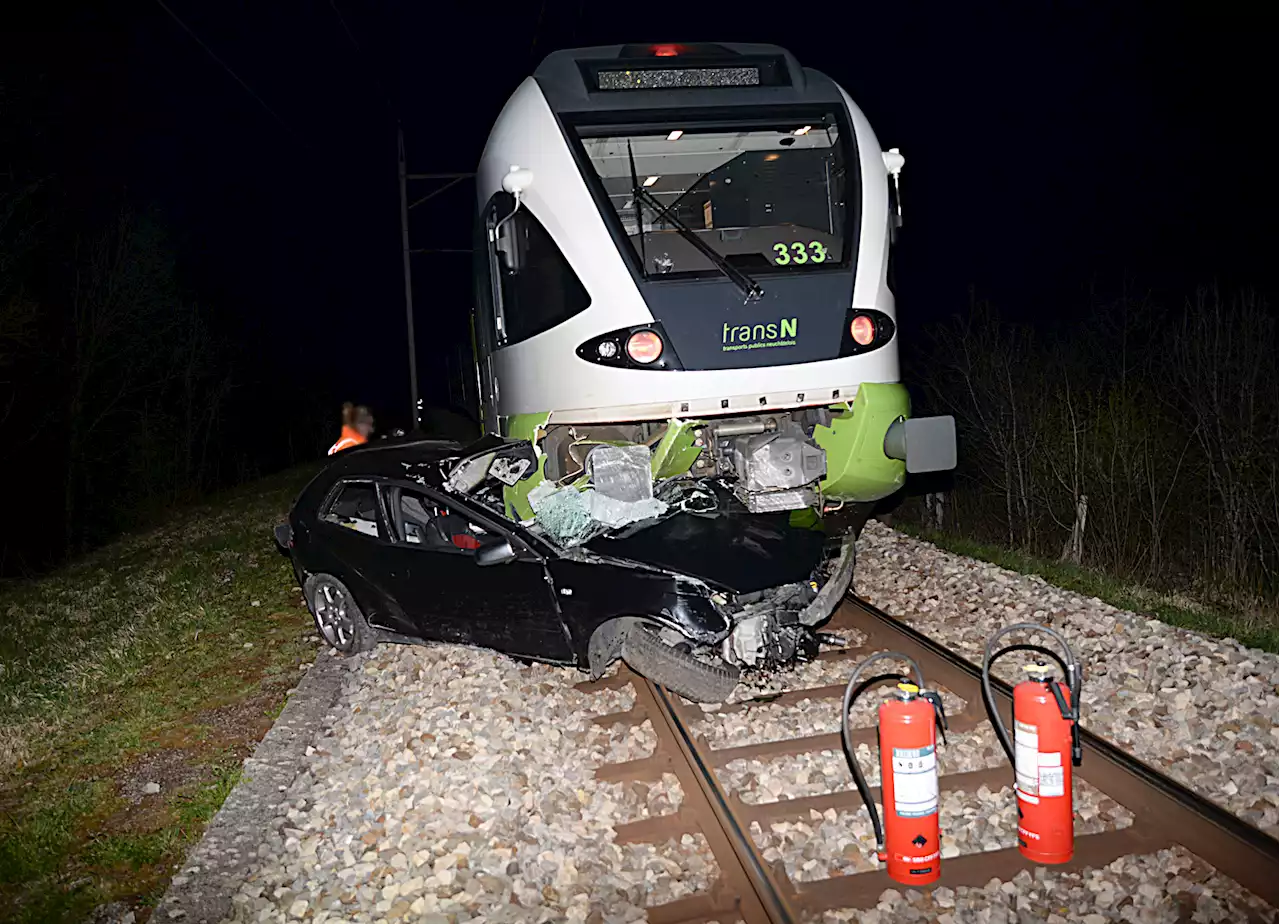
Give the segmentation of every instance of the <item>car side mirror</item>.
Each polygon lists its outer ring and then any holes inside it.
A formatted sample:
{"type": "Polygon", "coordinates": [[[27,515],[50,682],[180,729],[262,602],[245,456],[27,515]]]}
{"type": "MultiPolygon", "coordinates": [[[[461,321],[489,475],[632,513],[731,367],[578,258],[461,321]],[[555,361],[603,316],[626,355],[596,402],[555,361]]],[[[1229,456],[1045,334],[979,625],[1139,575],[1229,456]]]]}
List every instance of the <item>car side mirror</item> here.
{"type": "Polygon", "coordinates": [[[485,542],[476,550],[475,557],[476,564],[480,566],[489,566],[506,564],[516,560],[518,556],[510,541],[503,537],[496,537],[485,542]]]}

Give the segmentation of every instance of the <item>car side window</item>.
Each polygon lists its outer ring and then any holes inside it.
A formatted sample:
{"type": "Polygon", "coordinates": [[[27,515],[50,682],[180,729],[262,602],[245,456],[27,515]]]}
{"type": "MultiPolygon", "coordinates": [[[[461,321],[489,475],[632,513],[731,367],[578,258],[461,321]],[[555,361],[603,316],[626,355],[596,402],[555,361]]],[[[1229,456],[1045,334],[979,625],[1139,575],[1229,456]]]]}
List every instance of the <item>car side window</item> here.
{"type": "Polygon", "coordinates": [[[377,539],[380,535],[377,510],[377,494],[375,486],[368,482],[348,482],[341,486],[331,502],[323,517],[324,520],[377,539]]]}
{"type": "Polygon", "coordinates": [[[483,527],[458,512],[423,493],[407,489],[399,489],[392,497],[400,541],[407,545],[417,546],[430,550],[470,554],[480,547],[489,534],[483,527]]]}

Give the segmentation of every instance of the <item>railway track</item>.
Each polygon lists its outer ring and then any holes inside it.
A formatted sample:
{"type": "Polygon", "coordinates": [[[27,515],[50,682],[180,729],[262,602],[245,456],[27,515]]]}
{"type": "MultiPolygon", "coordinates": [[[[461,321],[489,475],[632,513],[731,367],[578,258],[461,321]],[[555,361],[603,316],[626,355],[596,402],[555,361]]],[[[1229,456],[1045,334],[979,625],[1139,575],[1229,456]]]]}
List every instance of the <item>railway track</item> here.
{"type": "MultiPolygon", "coordinates": [[[[902,889],[880,867],[797,881],[778,857],[759,845],[776,823],[821,818],[840,821],[866,811],[853,788],[766,802],[747,801],[733,786],[724,768],[735,761],[763,760],[841,750],[839,730],[719,748],[696,728],[708,718],[703,709],[626,670],[606,680],[582,684],[582,688],[633,685],[637,697],[630,712],[597,717],[603,725],[651,723],[659,742],[651,757],[599,768],[601,779],[653,781],[670,772],[678,778],[685,797],[677,813],[644,819],[616,828],[619,843],[658,843],[688,834],[703,836],[721,872],[711,890],[649,908],[649,920],[657,924],[697,924],[701,922],[781,924],[819,919],[825,910],[873,908],[885,889],[902,889]]],[[[1076,835],[1074,860],[1050,869],[1067,871],[1103,867],[1121,857],[1180,846],[1202,858],[1274,908],[1277,904],[1277,840],[1100,738],[1083,731],[1084,762],[1074,773],[1079,781],[1125,809],[1128,823],[1076,835]]],[[[980,694],[979,668],[856,597],[848,597],[827,629],[859,638],[858,645],[821,654],[847,676],[861,659],[876,651],[895,650],[916,659],[931,685],[964,702],[961,711],[950,717],[951,735],[980,731],[987,723],[980,694]]],[[[1010,829],[1007,847],[944,852],[941,880],[932,888],[982,887],[993,878],[1008,882],[1023,870],[1037,869],[1018,852],[1010,829]]],[[[939,751],[944,843],[948,824],[947,793],[1001,792],[1012,785],[1013,771],[1007,764],[948,774],[946,745],[939,751]]],[[[727,712],[749,710],[766,703],[775,708],[811,702],[829,706],[837,730],[843,682],[772,694],[722,707],[727,712]]],[[[875,747],[875,727],[871,724],[856,730],[854,741],[875,747]]],[[[1007,721],[1010,689],[1000,682],[996,689],[1007,721]]]]}

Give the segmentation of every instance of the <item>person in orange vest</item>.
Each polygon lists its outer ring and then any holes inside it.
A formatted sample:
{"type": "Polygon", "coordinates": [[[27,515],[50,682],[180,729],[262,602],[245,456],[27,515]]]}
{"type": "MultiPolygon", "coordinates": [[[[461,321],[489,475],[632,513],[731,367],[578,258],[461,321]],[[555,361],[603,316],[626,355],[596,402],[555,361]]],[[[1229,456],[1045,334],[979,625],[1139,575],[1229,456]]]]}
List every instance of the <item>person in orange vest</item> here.
{"type": "Polygon", "coordinates": [[[339,439],[328,449],[328,455],[333,455],[341,451],[366,443],[374,429],[374,418],[366,406],[356,406],[350,402],[345,402],[342,408],[342,429],[339,439]]]}

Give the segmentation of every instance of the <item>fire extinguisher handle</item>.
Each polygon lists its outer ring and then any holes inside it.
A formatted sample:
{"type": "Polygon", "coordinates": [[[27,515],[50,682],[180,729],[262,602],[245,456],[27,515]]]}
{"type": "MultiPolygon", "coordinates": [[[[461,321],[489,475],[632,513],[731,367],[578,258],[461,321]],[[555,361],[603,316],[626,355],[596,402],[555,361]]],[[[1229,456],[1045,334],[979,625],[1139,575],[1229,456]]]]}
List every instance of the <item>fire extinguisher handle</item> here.
{"type": "Polygon", "coordinates": [[[947,744],[946,732],[948,728],[948,722],[943,701],[939,692],[935,691],[927,691],[921,690],[920,696],[931,703],[935,712],[937,726],[940,732],[943,745],[947,744]]]}
{"type": "Polygon", "coordinates": [[[1065,720],[1070,721],[1074,719],[1074,714],[1072,705],[1068,703],[1061,690],[1060,685],[1055,682],[1050,682],[1045,684],[1052,694],[1058,706],[1061,717],[1065,720]]]}

